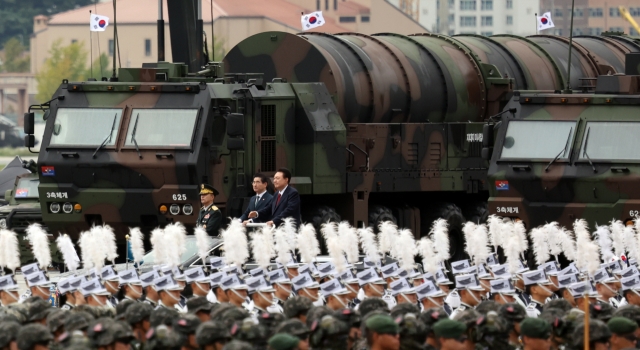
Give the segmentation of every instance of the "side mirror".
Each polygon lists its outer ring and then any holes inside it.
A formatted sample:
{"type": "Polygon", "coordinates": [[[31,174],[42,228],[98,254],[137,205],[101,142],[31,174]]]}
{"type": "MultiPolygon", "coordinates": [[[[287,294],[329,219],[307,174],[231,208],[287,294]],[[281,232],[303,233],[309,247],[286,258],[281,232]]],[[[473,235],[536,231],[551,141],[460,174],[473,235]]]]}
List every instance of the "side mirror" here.
{"type": "Polygon", "coordinates": [[[24,113],[24,132],[27,136],[28,135],[34,134],[34,113],[24,113]]]}
{"type": "Polygon", "coordinates": [[[25,143],[25,147],[29,148],[33,148],[35,145],[35,140],[34,135],[25,135],[24,141],[25,143]]]}
{"type": "Polygon", "coordinates": [[[487,124],[483,125],[483,147],[493,147],[494,143],[494,130],[495,126],[492,124],[487,124]]]}
{"type": "Polygon", "coordinates": [[[244,150],[244,138],[228,138],[227,141],[227,149],[230,150],[244,150]]]}
{"type": "Polygon", "coordinates": [[[5,201],[9,202],[12,196],[13,189],[9,189],[5,191],[4,197],[5,201]]]}
{"type": "Polygon", "coordinates": [[[493,147],[483,147],[481,151],[481,156],[484,160],[489,161],[491,160],[493,149],[493,147]]]}
{"type": "Polygon", "coordinates": [[[244,115],[237,113],[232,113],[226,116],[226,131],[228,136],[233,137],[244,137],[244,115]]]}

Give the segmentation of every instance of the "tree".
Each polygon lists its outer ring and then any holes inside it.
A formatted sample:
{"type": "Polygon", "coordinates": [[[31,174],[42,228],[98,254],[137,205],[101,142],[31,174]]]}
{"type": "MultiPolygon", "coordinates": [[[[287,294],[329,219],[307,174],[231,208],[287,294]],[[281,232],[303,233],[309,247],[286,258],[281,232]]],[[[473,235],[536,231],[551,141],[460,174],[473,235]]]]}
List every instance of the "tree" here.
{"type": "Polygon", "coordinates": [[[30,59],[28,55],[24,56],[25,47],[22,44],[18,39],[14,37],[5,43],[4,48],[4,61],[1,70],[7,72],[28,72],[30,69],[30,59]]]}
{"type": "Polygon", "coordinates": [[[87,71],[83,74],[85,78],[94,78],[99,81],[100,81],[102,77],[110,77],[111,73],[111,68],[109,65],[109,58],[106,53],[101,53],[99,57],[94,60],[92,66],[93,70],[91,70],[91,67],[87,67],[87,71]]]}
{"type": "Polygon", "coordinates": [[[61,46],[62,39],[59,39],[53,43],[50,53],[50,57],[45,62],[40,72],[35,76],[38,83],[38,91],[36,96],[36,100],[42,102],[49,100],[53,95],[61,83],[64,78],[70,81],[77,81],[84,80],[87,72],[86,65],[87,53],[83,48],[83,43],[77,42],[71,44],[67,46],[61,46]]]}
{"type": "Polygon", "coordinates": [[[5,42],[14,37],[21,36],[22,40],[28,48],[29,42],[29,35],[33,33],[33,18],[38,15],[43,15],[50,16],[57,13],[92,4],[95,0],[0,0],[0,44],[5,42]]]}

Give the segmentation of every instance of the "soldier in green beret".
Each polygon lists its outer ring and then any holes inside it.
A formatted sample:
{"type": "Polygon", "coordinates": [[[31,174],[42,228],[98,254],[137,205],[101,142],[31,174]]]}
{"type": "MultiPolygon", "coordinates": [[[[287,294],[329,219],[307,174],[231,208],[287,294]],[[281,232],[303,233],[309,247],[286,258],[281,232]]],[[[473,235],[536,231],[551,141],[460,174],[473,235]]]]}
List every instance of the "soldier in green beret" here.
{"type": "Polygon", "coordinates": [[[291,335],[284,333],[279,333],[271,337],[268,342],[269,349],[274,350],[295,350],[300,349],[298,345],[301,341],[299,339],[291,335]]]}
{"type": "Polygon", "coordinates": [[[521,322],[520,327],[521,331],[520,332],[523,344],[523,350],[539,350],[543,349],[546,350],[551,348],[551,325],[546,320],[539,318],[526,318],[521,322]]]}
{"type": "Polygon", "coordinates": [[[434,324],[433,329],[440,350],[462,350],[466,349],[465,344],[468,338],[466,334],[467,328],[465,324],[461,322],[450,319],[444,319],[434,324]]]}
{"type": "Polygon", "coordinates": [[[221,211],[214,205],[214,198],[218,195],[218,191],[210,185],[206,184],[201,184],[200,197],[202,207],[197,218],[196,225],[205,229],[209,236],[218,236],[223,219],[221,211]]]}
{"type": "Polygon", "coordinates": [[[390,316],[381,314],[379,315],[375,315],[368,318],[365,323],[367,344],[369,349],[400,349],[399,326],[390,316]]]}
{"type": "Polygon", "coordinates": [[[607,324],[607,325],[612,334],[612,335],[609,341],[611,350],[635,349],[636,347],[637,339],[634,333],[638,328],[636,323],[627,318],[621,317],[612,317],[607,324]]]}

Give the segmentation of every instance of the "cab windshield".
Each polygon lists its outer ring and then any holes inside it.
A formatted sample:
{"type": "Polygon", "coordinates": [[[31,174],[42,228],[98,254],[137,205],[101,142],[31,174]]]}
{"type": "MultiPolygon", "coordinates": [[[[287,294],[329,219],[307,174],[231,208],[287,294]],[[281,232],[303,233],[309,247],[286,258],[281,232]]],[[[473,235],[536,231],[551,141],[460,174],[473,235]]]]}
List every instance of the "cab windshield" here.
{"type": "Polygon", "coordinates": [[[604,122],[587,122],[581,148],[579,155],[579,160],[640,160],[640,154],[637,149],[640,149],[640,123],[634,122],[621,122],[608,121],[604,122]]]}
{"type": "Polygon", "coordinates": [[[576,128],[576,121],[538,121],[514,120],[509,122],[504,142],[502,148],[501,159],[545,160],[553,159],[562,160],[568,159],[576,128]]]}
{"type": "Polygon", "coordinates": [[[50,146],[70,146],[75,147],[90,146],[92,147],[99,146],[104,142],[104,146],[114,146],[117,139],[117,134],[122,113],[121,109],[76,108],[75,108],[60,108],[56,113],[53,131],[50,142],[50,146]]]}
{"type": "Polygon", "coordinates": [[[128,128],[125,146],[137,147],[190,147],[198,111],[197,109],[133,109],[131,115],[128,128]]]}
{"type": "Polygon", "coordinates": [[[38,199],[38,191],[39,179],[35,178],[20,178],[16,187],[15,198],[22,199],[29,199],[33,198],[38,199]]]}

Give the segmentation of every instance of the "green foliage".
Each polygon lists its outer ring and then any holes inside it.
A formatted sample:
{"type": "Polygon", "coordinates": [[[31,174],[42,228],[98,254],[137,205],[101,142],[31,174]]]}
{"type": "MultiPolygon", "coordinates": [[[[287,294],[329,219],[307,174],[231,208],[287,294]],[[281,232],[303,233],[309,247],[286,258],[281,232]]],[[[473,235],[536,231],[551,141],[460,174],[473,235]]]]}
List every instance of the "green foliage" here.
{"type": "Polygon", "coordinates": [[[4,46],[4,58],[2,66],[0,66],[0,71],[9,72],[28,72],[30,68],[30,60],[28,55],[23,57],[24,52],[25,48],[22,44],[18,39],[14,37],[7,41],[4,46]]]}
{"type": "Polygon", "coordinates": [[[91,67],[87,67],[87,69],[83,76],[86,78],[94,78],[99,81],[103,77],[109,77],[111,73],[109,62],[109,58],[106,53],[101,53],[99,57],[94,60],[92,66],[93,70],[91,70],[91,67]]]}
{"type": "Polygon", "coordinates": [[[14,37],[20,37],[22,42],[28,47],[29,43],[29,36],[33,31],[33,18],[38,15],[43,15],[50,16],[57,13],[92,4],[95,0],[0,0],[0,44],[4,43],[14,37]]]}
{"type": "Polygon", "coordinates": [[[78,42],[65,46],[61,46],[61,39],[55,41],[49,53],[50,57],[45,62],[40,72],[35,76],[38,83],[38,92],[36,96],[37,101],[42,102],[50,99],[61,83],[64,78],[70,81],[75,81],[84,80],[87,73],[86,65],[87,53],[83,48],[83,43],[78,42]]]}

